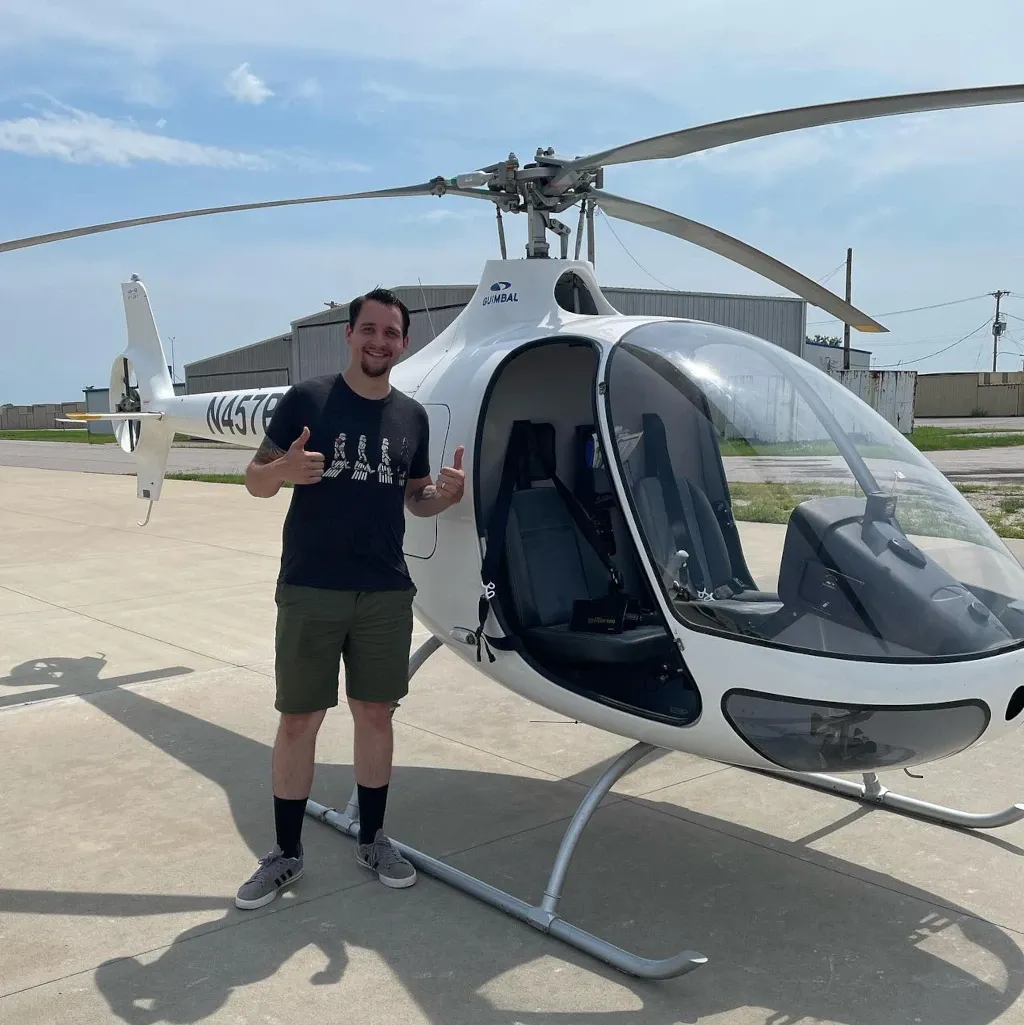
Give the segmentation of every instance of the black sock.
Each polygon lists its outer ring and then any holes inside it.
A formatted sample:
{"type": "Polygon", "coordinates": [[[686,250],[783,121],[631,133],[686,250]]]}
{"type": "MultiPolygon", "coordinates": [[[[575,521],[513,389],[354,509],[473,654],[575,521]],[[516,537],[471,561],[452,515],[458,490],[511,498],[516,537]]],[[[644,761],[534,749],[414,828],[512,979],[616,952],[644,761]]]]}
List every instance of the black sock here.
{"type": "Polygon", "coordinates": [[[298,799],[286,799],[280,798],[274,795],[274,807],[277,842],[286,857],[298,857],[301,832],[307,802],[306,798],[298,799]]]}
{"type": "Polygon", "coordinates": [[[359,835],[358,842],[363,845],[372,842],[378,830],[382,828],[385,814],[388,786],[386,783],[383,787],[371,788],[358,785],[359,825],[359,835]]]}

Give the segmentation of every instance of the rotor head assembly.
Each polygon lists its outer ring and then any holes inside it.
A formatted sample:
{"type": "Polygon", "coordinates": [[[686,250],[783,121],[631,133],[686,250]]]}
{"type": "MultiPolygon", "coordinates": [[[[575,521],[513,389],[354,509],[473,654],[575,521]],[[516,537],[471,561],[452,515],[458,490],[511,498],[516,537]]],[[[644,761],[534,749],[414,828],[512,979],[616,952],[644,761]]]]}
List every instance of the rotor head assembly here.
{"type": "Polygon", "coordinates": [[[577,204],[581,206],[576,245],[578,259],[586,221],[589,261],[594,262],[594,210],[599,207],[606,216],[635,223],[682,239],[742,265],[792,292],[858,331],[885,332],[885,327],[832,292],[765,253],[710,226],[669,211],[604,191],[604,171],[607,166],[648,160],[671,159],[790,131],[886,116],[1024,101],[1024,83],[895,95],[822,104],[740,117],[650,137],[572,159],[559,157],[553,148],[538,148],[532,161],[521,165],[515,153],[494,164],[450,177],[438,176],[419,184],[356,193],[287,199],[167,213],[93,225],[1,242],[0,253],[76,237],[171,220],[231,212],[346,200],[434,196],[455,196],[489,201],[495,205],[502,259],[507,258],[502,213],[527,214],[526,258],[550,258],[548,231],[559,237],[561,259],[567,259],[571,229],[555,216],[577,204]]]}

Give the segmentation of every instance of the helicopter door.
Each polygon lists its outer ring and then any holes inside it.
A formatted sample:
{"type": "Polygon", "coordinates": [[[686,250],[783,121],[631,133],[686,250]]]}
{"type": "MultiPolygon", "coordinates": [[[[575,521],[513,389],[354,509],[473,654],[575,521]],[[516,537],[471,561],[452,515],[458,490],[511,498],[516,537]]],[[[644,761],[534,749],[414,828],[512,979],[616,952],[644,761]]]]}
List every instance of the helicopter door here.
{"type": "MultiPolygon", "coordinates": [[[[406,558],[430,559],[434,553],[437,540],[437,517],[422,517],[407,515],[405,537],[403,550],[406,558]]],[[[423,403],[429,422],[429,456],[431,470],[435,477],[443,462],[450,424],[450,410],[447,405],[438,403],[423,403]]]]}

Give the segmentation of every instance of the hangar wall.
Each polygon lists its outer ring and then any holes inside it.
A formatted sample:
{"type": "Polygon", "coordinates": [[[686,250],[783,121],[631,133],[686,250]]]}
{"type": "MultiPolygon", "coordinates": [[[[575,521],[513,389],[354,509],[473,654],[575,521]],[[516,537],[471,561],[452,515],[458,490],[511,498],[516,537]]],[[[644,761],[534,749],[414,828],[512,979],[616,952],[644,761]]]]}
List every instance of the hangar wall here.
{"type": "Polygon", "coordinates": [[[184,365],[187,393],[223,391],[262,386],[285,385],[291,383],[291,334],[290,332],[184,365]]]}
{"type": "MultiPolygon", "coordinates": [[[[292,322],[290,332],[185,365],[188,393],[260,387],[287,384],[321,374],[337,372],[348,366],[344,330],[348,320],[348,304],[339,304],[292,322]]],[[[767,340],[801,357],[805,356],[806,302],[797,298],[719,294],[613,287],[602,289],[611,304],[623,314],[669,316],[704,320],[742,330],[767,340]]],[[[423,347],[455,319],[475,292],[476,284],[462,285],[400,286],[393,289],[410,310],[410,355],[423,347]]]]}

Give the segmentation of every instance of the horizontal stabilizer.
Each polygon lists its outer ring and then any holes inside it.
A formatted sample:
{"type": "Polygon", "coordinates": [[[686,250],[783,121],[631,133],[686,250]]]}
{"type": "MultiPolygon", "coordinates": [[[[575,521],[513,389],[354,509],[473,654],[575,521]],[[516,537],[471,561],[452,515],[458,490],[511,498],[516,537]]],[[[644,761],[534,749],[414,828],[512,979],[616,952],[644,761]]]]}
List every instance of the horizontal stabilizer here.
{"type": "Polygon", "coordinates": [[[146,419],[161,419],[166,415],[160,412],[72,412],[65,418],[58,418],[56,422],[107,421],[128,421],[146,419]]]}

